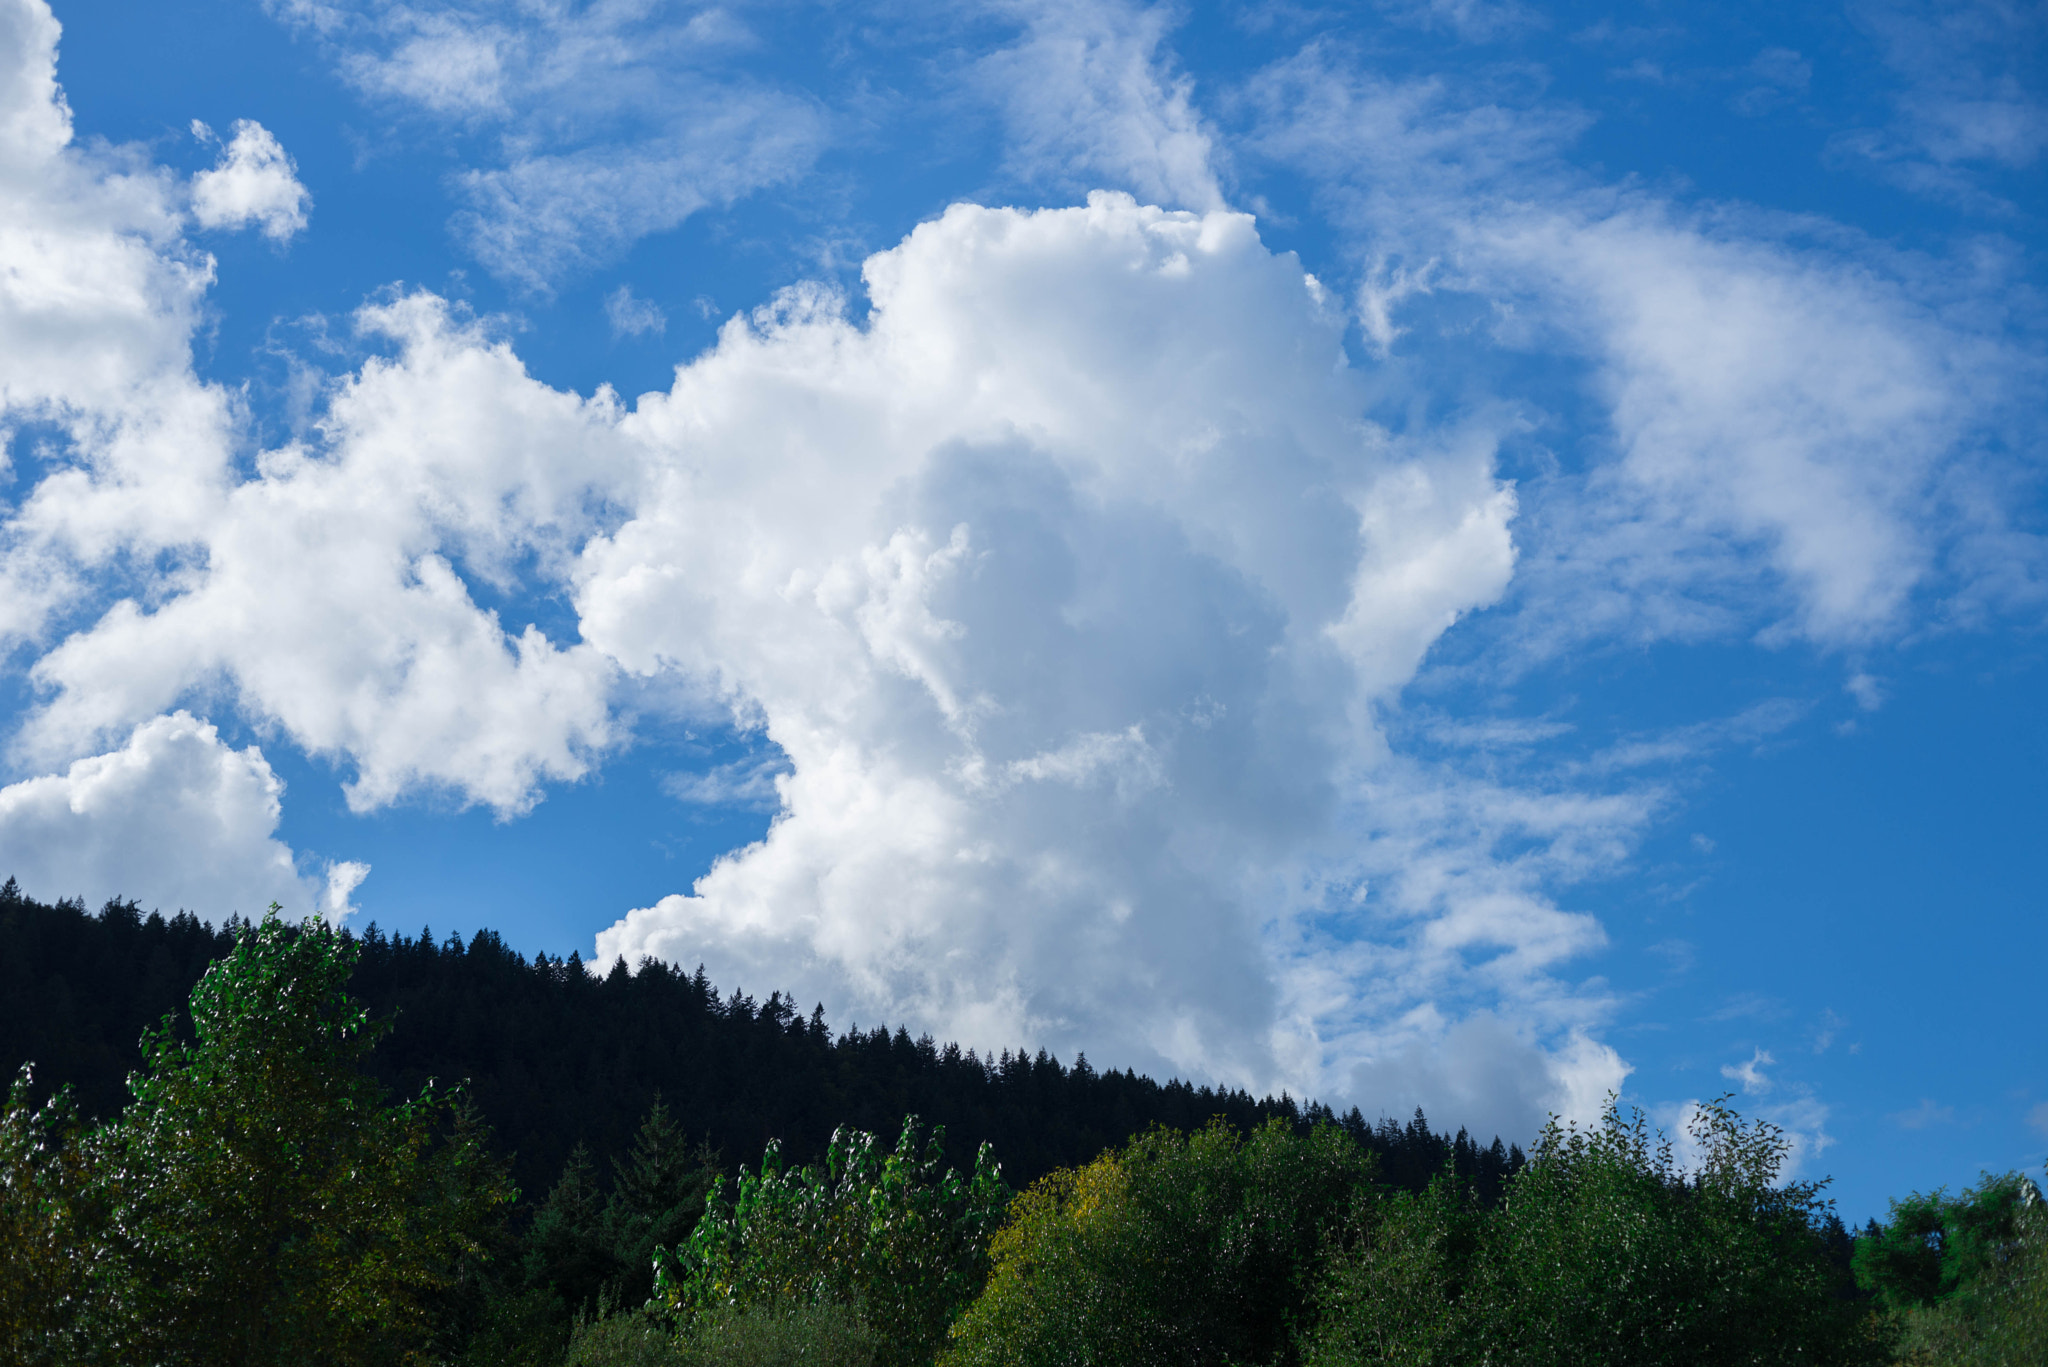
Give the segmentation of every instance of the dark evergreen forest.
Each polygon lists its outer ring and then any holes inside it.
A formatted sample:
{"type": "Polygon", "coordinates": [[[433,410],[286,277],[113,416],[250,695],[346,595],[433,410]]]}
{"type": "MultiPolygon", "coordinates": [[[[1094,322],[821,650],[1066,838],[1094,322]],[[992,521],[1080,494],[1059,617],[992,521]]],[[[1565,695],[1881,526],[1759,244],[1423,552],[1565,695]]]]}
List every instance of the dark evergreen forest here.
{"type": "MultiPolygon", "coordinates": [[[[466,1083],[529,1204],[547,1193],[579,1142],[595,1155],[601,1185],[658,1097],[692,1142],[706,1142],[731,1164],[755,1160],[772,1137],[792,1163],[815,1162],[838,1126],[894,1135],[908,1113],[944,1128],[947,1161],[965,1169],[983,1142],[993,1142],[1007,1180],[1020,1189],[1057,1168],[1080,1165],[1156,1125],[1192,1132],[1218,1116],[1247,1132],[1275,1117],[1296,1126],[1331,1119],[1377,1156],[1388,1181],[1417,1192],[1450,1161],[1490,1203],[1524,1158],[1518,1145],[1434,1132],[1419,1110],[1405,1123],[1278,1098],[1190,1085],[1014,1049],[987,1056],[880,1026],[834,1032],[818,1007],[806,1014],[776,990],[763,999],[718,989],[704,975],[653,961],[592,976],[578,956],[525,958],[487,930],[469,939],[385,933],[372,924],[359,934],[350,994],[393,1027],[372,1058],[370,1071],[393,1095],[413,1096],[427,1079],[466,1083]]],[[[141,1063],[141,1034],[166,1014],[179,1013],[207,965],[230,950],[243,923],[214,928],[186,911],[167,917],[115,899],[93,915],[78,900],[46,904],[23,896],[12,878],[0,887],[0,1070],[33,1062],[36,1101],[70,1085],[86,1118],[110,1118],[126,1103],[125,1077],[141,1063]]]]}

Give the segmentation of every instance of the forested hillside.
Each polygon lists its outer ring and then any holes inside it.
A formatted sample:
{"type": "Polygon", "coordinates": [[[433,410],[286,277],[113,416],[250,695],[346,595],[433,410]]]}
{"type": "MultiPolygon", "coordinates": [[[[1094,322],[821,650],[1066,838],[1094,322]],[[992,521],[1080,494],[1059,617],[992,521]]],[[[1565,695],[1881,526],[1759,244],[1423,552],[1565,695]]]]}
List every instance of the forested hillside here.
{"type": "MultiPolygon", "coordinates": [[[[1849,1235],[1816,1183],[1784,1179],[1785,1136],[1712,1101],[1688,1122],[1690,1158],[1614,1102],[1590,1128],[1550,1123],[1528,1157],[1353,1117],[1033,1060],[983,1061],[879,1031],[833,1038],[822,1024],[654,966],[592,980],[577,964],[527,964],[485,935],[469,945],[341,933],[322,922],[235,924],[224,940],[189,920],[30,903],[7,886],[8,1028],[47,1046],[62,1042],[19,1012],[23,1002],[71,1012],[70,1066],[95,1076],[120,1054],[109,1035],[209,939],[219,949],[174,1017],[145,1031],[119,1108],[89,1120],[67,1087],[38,1104],[25,1066],[0,1109],[0,1367],[299,1367],[1071,1367],[1582,1367],[1586,1364],[2016,1367],[2048,1360],[2048,1220],[2037,1187],[2016,1173],[1896,1202],[1891,1223],[1849,1235]],[[1015,1126],[1045,1153],[1086,1133],[1049,1113],[1060,1106],[1215,1107],[1198,1125],[1153,1124],[1020,1187],[1005,1178],[999,1134],[953,1164],[954,1137],[909,1114],[880,1134],[840,1123],[816,1162],[799,1162],[773,1137],[734,1164],[657,1101],[604,1164],[578,1139],[540,1202],[521,1209],[510,1162],[465,1084],[410,1080],[445,1059],[480,1059],[506,1108],[525,1098],[512,1050],[548,1025],[647,1029],[656,1061],[707,1075],[677,1092],[744,1137],[753,1103],[808,1125],[819,1095],[856,1109],[927,1096],[977,1124],[1015,1126]],[[373,986],[448,1034],[397,1056],[394,1018],[366,1004],[373,986]],[[542,1013],[515,1031],[492,1026],[494,1005],[542,1013]],[[1433,1152],[1438,1166],[1418,1182],[1393,1170],[1433,1152]],[[96,963],[113,986],[92,996],[96,963]]],[[[591,1034],[526,1080],[535,1089],[579,1063],[613,1086],[637,1085],[645,1067],[591,1034]]],[[[536,1107],[532,1133],[579,1134],[560,1106],[536,1107]]]]}
{"type": "MultiPolygon", "coordinates": [[[[548,1191],[578,1142],[597,1154],[600,1184],[609,1184],[604,1157],[623,1154],[657,1096],[684,1132],[736,1162],[754,1159],[772,1137],[794,1163],[815,1160],[838,1125],[892,1134],[909,1113],[945,1128],[948,1161],[965,1167],[985,1140],[997,1144],[1007,1179],[1021,1186],[1058,1167],[1082,1163],[1154,1125],[1195,1130],[1217,1115],[1246,1130],[1275,1117],[1292,1123],[1331,1118],[1375,1152],[1389,1178],[1417,1190],[1450,1158],[1490,1201],[1523,1156],[1514,1144],[1433,1133],[1419,1111],[1406,1124],[1235,1091],[1221,1091],[1012,1050],[987,1057],[878,1025],[835,1033],[817,1008],[805,1014],[772,987],[765,999],[717,988],[698,972],[656,963],[591,975],[577,956],[525,958],[488,931],[470,938],[388,935],[372,925],[359,936],[349,990],[374,1016],[394,1022],[368,1067],[394,1094],[413,1095],[428,1078],[462,1082],[512,1160],[515,1180],[530,1201],[548,1191]]],[[[144,1028],[181,1008],[207,964],[231,948],[239,923],[214,930],[187,912],[168,917],[114,900],[93,915],[75,901],[47,905],[22,896],[12,878],[0,890],[0,1069],[34,1062],[37,1100],[69,1084],[89,1118],[117,1113],[144,1028]]]]}

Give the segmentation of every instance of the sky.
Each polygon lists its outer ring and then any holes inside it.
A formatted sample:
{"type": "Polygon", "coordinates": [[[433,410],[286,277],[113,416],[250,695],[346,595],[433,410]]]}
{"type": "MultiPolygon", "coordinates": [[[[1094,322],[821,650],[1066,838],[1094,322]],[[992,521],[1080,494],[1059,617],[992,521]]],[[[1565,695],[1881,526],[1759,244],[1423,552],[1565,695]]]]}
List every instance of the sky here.
{"type": "Polygon", "coordinates": [[[1528,1142],[1549,1114],[1593,1117],[1611,1092],[1674,1131],[1708,1097],[1773,1123],[1858,1223],[1897,1196],[2048,1158],[2048,1032],[2042,1031],[2048,395],[2048,8],[2037,4],[1223,4],[530,0],[0,0],[0,863],[31,894],[248,916],[268,904],[438,937],[492,927],[520,951],[703,964],[721,986],[821,1002],[831,1019],[1327,1101],[1528,1142]]]}

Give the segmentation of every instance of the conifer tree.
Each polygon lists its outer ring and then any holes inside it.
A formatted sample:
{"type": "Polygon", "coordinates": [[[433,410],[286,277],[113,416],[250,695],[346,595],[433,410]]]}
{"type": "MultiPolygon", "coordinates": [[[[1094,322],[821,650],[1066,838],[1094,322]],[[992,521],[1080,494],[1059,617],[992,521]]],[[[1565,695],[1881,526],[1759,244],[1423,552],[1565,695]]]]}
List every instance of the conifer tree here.
{"type": "Polygon", "coordinates": [[[596,1170],[586,1146],[579,1143],[573,1148],[562,1173],[538,1211],[526,1239],[525,1272],[529,1285],[551,1288],[571,1310],[582,1311],[595,1303],[620,1272],[605,1229],[605,1204],[596,1182],[596,1170]]]}
{"type": "Polygon", "coordinates": [[[636,1305],[646,1300],[653,1286],[653,1262],[657,1248],[677,1246],[687,1240],[703,1212],[708,1191],[717,1174],[720,1158],[705,1142],[692,1151],[683,1132],[658,1096],[646,1115],[626,1158],[614,1160],[614,1185],[603,1216],[606,1243],[619,1269],[614,1299],[621,1305],[636,1305]]]}

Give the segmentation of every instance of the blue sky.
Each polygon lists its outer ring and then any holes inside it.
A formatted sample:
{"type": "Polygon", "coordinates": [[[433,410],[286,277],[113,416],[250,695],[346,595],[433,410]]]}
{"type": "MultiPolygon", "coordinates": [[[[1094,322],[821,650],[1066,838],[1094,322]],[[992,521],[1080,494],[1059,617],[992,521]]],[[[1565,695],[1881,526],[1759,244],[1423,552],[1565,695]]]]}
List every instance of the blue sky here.
{"type": "Polygon", "coordinates": [[[523,950],[703,961],[721,983],[823,1001],[831,1016],[1249,1086],[1528,1138],[1547,1111],[1585,1116],[1613,1089],[1670,1125],[1718,1093],[1787,1128],[1803,1175],[1833,1174],[1846,1216],[2048,1154],[2048,1063],[2036,1017],[2044,933],[2043,201],[2048,15],[2038,4],[1812,6],[893,4],[0,0],[0,633],[7,642],[0,858],[32,892],[246,913],[270,901],[442,934],[492,926],[523,950]]]}

